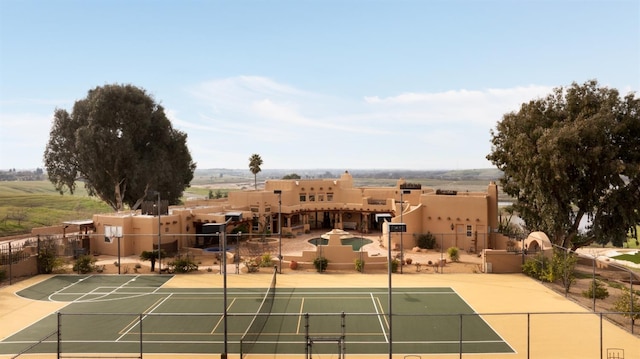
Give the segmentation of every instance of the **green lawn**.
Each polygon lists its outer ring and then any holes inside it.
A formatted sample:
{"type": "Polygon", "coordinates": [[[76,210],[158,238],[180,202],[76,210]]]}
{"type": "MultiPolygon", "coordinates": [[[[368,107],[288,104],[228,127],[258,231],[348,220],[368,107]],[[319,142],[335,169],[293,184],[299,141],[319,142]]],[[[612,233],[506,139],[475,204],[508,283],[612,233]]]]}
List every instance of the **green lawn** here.
{"type": "Polygon", "coordinates": [[[640,264],[640,252],[637,252],[637,253],[633,255],[631,254],[624,254],[613,257],[614,259],[628,261],[632,262],[636,264],[640,264]]]}
{"type": "Polygon", "coordinates": [[[94,213],[112,212],[111,208],[103,202],[88,195],[82,184],[78,186],[77,191],[74,195],[66,194],[60,195],[49,181],[5,181],[0,183],[0,236],[6,236],[27,233],[33,228],[60,224],[64,221],[91,218],[94,213]]]}
{"type": "MultiPolygon", "coordinates": [[[[88,196],[83,183],[78,183],[74,195],[67,193],[60,195],[49,181],[0,181],[0,237],[27,233],[31,232],[32,228],[56,225],[66,221],[92,218],[93,214],[113,212],[112,208],[98,198],[88,196]]],[[[209,189],[192,187],[185,191],[205,197],[209,195],[209,189]]],[[[226,196],[230,190],[220,189],[221,195],[226,196]]],[[[218,189],[214,189],[213,194],[217,193],[218,189]]]]}

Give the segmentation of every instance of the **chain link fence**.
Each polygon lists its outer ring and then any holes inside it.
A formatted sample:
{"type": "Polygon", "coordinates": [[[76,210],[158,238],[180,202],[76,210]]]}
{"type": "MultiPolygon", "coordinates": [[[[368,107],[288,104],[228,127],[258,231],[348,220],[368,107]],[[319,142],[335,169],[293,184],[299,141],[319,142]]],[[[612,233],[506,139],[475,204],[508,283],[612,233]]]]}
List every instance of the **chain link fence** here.
{"type": "MultiPolygon", "coordinates": [[[[390,335],[383,323],[387,314],[344,313],[268,313],[256,315],[268,316],[264,329],[256,335],[251,354],[266,358],[287,355],[301,356],[304,352],[319,357],[336,355],[340,349],[345,356],[354,355],[382,355],[388,352],[393,342],[393,354],[457,357],[462,358],[499,358],[505,355],[517,359],[569,358],[620,359],[640,358],[640,346],[630,345],[635,342],[621,334],[620,329],[608,322],[605,317],[614,313],[556,312],[436,314],[408,313],[393,315],[394,322],[399,324],[406,321],[429,327],[445,326],[440,330],[416,330],[390,335]],[[478,319],[494,330],[479,332],[476,326],[478,319]],[[289,324],[299,322],[300,330],[291,330],[289,324]],[[334,343],[326,338],[340,338],[340,347],[334,343]],[[373,326],[362,323],[380,323],[373,326]]],[[[2,350],[19,353],[11,358],[36,354],[41,358],[116,357],[141,358],[148,354],[177,353],[175,357],[219,353],[226,347],[231,357],[239,357],[242,330],[256,313],[227,313],[232,329],[226,337],[215,323],[221,323],[223,313],[64,313],[59,312],[38,329],[47,336],[37,340],[24,338],[3,342],[2,350]],[[103,323],[107,326],[124,323],[118,332],[101,331],[94,323],[103,323]]]]}

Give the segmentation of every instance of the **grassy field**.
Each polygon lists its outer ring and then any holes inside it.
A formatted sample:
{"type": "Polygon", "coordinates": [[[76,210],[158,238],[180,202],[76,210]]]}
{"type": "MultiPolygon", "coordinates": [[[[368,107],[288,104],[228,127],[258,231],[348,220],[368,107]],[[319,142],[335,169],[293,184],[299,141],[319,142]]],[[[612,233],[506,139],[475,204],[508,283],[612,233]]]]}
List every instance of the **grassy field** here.
{"type": "Polygon", "coordinates": [[[81,183],[75,195],[66,194],[60,195],[49,181],[5,181],[0,183],[0,236],[8,236],[26,233],[30,232],[32,228],[46,226],[57,225],[65,221],[91,218],[94,213],[111,212],[111,207],[93,197],[89,197],[81,183]]]}
{"type": "MultiPolygon", "coordinates": [[[[29,233],[32,228],[45,226],[58,225],[65,221],[91,218],[94,213],[112,212],[111,207],[94,197],[89,197],[81,182],[73,196],[68,193],[60,195],[49,181],[0,181],[0,237],[29,233]]],[[[192,186],[185,191],[185,198],[196,197],[207,198],[210,192],[214,195],[218,194],[225,197],[229,191],[235,191],[253,187],[253,178],[241,175],[229,174],[223,176],[208,174],[209,175],[195,177],[192,186]]],[[[487,189],[488,179],[468,180],[407,178],[406,182],[419,183],[426,187],[431,187],[437,189],[453,189],[461,191],[483,191],[487,189]]],[[[354,178],[354,185],[363,187],[372,186],[395,186],[398,179],[362,178],[354,178]]]]}
{"type": "Polygon", "coordinates": [[[631,254],[623,254],[618,256],[612,257],[615,259],[629,261],[636,264],[640,264],[640,252],[637,253],[633,255],[631,254]]]}

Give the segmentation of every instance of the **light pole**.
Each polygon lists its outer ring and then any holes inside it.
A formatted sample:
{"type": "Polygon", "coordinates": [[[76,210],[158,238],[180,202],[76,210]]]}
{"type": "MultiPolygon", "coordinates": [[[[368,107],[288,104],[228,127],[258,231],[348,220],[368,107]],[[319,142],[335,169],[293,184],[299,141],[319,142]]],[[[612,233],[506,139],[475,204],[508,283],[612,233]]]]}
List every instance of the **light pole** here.
{"type": "Polygon", "coordinates": [[[228,332],[227,309],[227,270],[226,235],[226,229],[227,225],[231,222],[232,218],[229,218],[226,222],[220,225],[222,236],[222,264],[223,282],[223,325],[224,333],[223,340],[224,348],[223,353],[221,356],[222,359],[226,359],[228,351],[228,332]]]}
{"type": "Polygon", "coordinates": [[[388,321],[389,325],[389,342],[388,346],[389,350],[389,359],[392,359],[392,352],[393,354],[392,345],[392,286],[392,271],[391,248],[391,223],[389,223],[388,234],[388,305],[389,317],[388,321]]]}
{"type": "MultiPolygon", "coordinates": [[[[404,257],[403,240],[403,232],[400,232],[400,273],[403,274],[404,257]]],[[[404,223],[403,218],[403,211],[404,213],[403,204],[404,204],[403,199],[403,194],[410,194],[410,190],[401,190],[400,194],[401,196],[401,214],[400,219],[401,223],[404,223]]]]}
{"type": "Polygon", "coordinates": [[[390,223],[389,221],[388,226],[388,306],[389,316],[388,320],[389,332],[389,359],[392,359],[393,352],[392,345],[392,304],[392,270],[391,247],[391,232],[399,232],[401,233],[406,231],[406,224],[402,223],[390,223]]]}
{"type": "Polygon", "coordinates": [[[239,274],[240,272],[240,267],[239,269],[240,263],[240,256],[239,251],[240,241],[242,234],[241,230],[239,231],[236,236],[236,245],[234,257],[235,269],[235,274],[239,274]]]}
{"type": "Polygon", "coordinates": [[[156,191],[157,197],[157,202],[158,224],[158,274],[161,274],[161,221],[161,198],[160,191],[156,191]]]}
{"type": "Polygon", "coordinates": [[[224,347],[222,359],[227,359],[228,347],[227,310],[227,267],[226,238],[226,223],[221,226],[222,228],[222,260],[223,264],[222,268],[223,272],[223,298],[224,312],[223,316],[224,338],[224,347]]]}
{"type": "Polygon", "coordinates": [[[592,284],[593,304],[593,311],[596,312],[596,278],[595,280],[596,272],[596,266],[597,256],[595,253],[593,256],[593,280],[592,284]]]}
{"type": "Polygon", "coordinates": [[[274,190],[274,194],[278,194],[278,202],[279,206],[278,213],[278,221],[279,243],[279,255],[278,253],[279,264],[280,268],[279,273],[282,274],[282,258],[283,260],[282,253],[282,228],[281,215],[281,211],[282,199],[281,201],[282,191],[280,190],[274,190]]]}

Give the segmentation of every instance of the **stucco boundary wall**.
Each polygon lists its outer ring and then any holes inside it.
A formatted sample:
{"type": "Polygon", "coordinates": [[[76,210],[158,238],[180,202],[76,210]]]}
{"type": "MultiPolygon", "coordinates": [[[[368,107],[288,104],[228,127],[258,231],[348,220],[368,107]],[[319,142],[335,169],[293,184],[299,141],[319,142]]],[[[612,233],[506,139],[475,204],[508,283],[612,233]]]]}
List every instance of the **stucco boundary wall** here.
{"type": "Polygon", "coordinates": [[[529,255],[523,257],[523,253],[514,252],[510,252],[503,250],[486,250],[484,253],[486,272],[498,274],[503,273],[518,273],[522,272],[523,258],[525,262],[529,255]]]}
{"type": "Polygon", "coordinates": [[[37,256],[34,255],[24,260],[14,263],[7,265],[0,266],[1,269],[5,271],[6,276],[12,281],[19,278],[35,276],[38,272],[37,267],[37,256]]]}
{"type": "MultiPolygon", "coordinates": [[[[623,348],[625,359],[640,358],[640,339],[605,320],[601,322],[600,317],[539,283],[521,274],[451,274],[446,276],[417,274],[394,274],[392,278],[392,287],[401,288],[451,287],[478,313],[484,314],[483,318],[516,352],[508,354],[464,354],[463,357],[490,359],[530,359],[553,358],[577,359],[606,357],[606,352],[600,355],[601,331],[604,352],[608,348],[623,348]]],[[[28,300],[16,296],[15,292],[50,277],[41,275],[34,278],[0,289],[0,324],[0,340],[5,338],[62,307],[67,304],[28,300]]],[[[278,287],[285,288],[297,287],[318,288],[387,288],[388,276],[383,274],[342,274],[293,272],[278,276],[278,287]]],[[[165,284],[163,288],[219,288],[223,286],[224,275],[216,274],[176,275],[165,284]]],[[[247,275],[227,275],[228,288],[243,288],[268,287],[272,274],[261,272],[247,275]]],[[[190,358],[195,356],[171,353],[157,354],[144,354],[144,359],[190,358]]],[[[347,348],[347,356],[359,358],[388,358],[389,354],[373,355],[359,355],[349,353],[347,348]]],[[[458,353],[443,355],[423,355],[422,358],[460,358],[458,353]]],[[[20,358],[55,358],[55,355],[25,355],[20,358]]],[[[195,355],[199,358],[220,358],[220,353],[195,355]]],[[[292,355],[277,355],[278,358],[299,358],[302,354],[292,355]]],[[[252,355],[249,359],[276,358],[272,355],[262,356],[252,355]]],[[[230,353],[227,358],[239,358],[238,353],[230,353]]],[[[404,355],[396,354],[392,358],[404,358],[404,355]]],[[[347,343],[350,334],[347,326],[347,343]]],[[[12,356],[0,356],[3,359],[7,359],[12,356]]],[[[424,326],[431,325],[425,320],[424,326]]]]}

